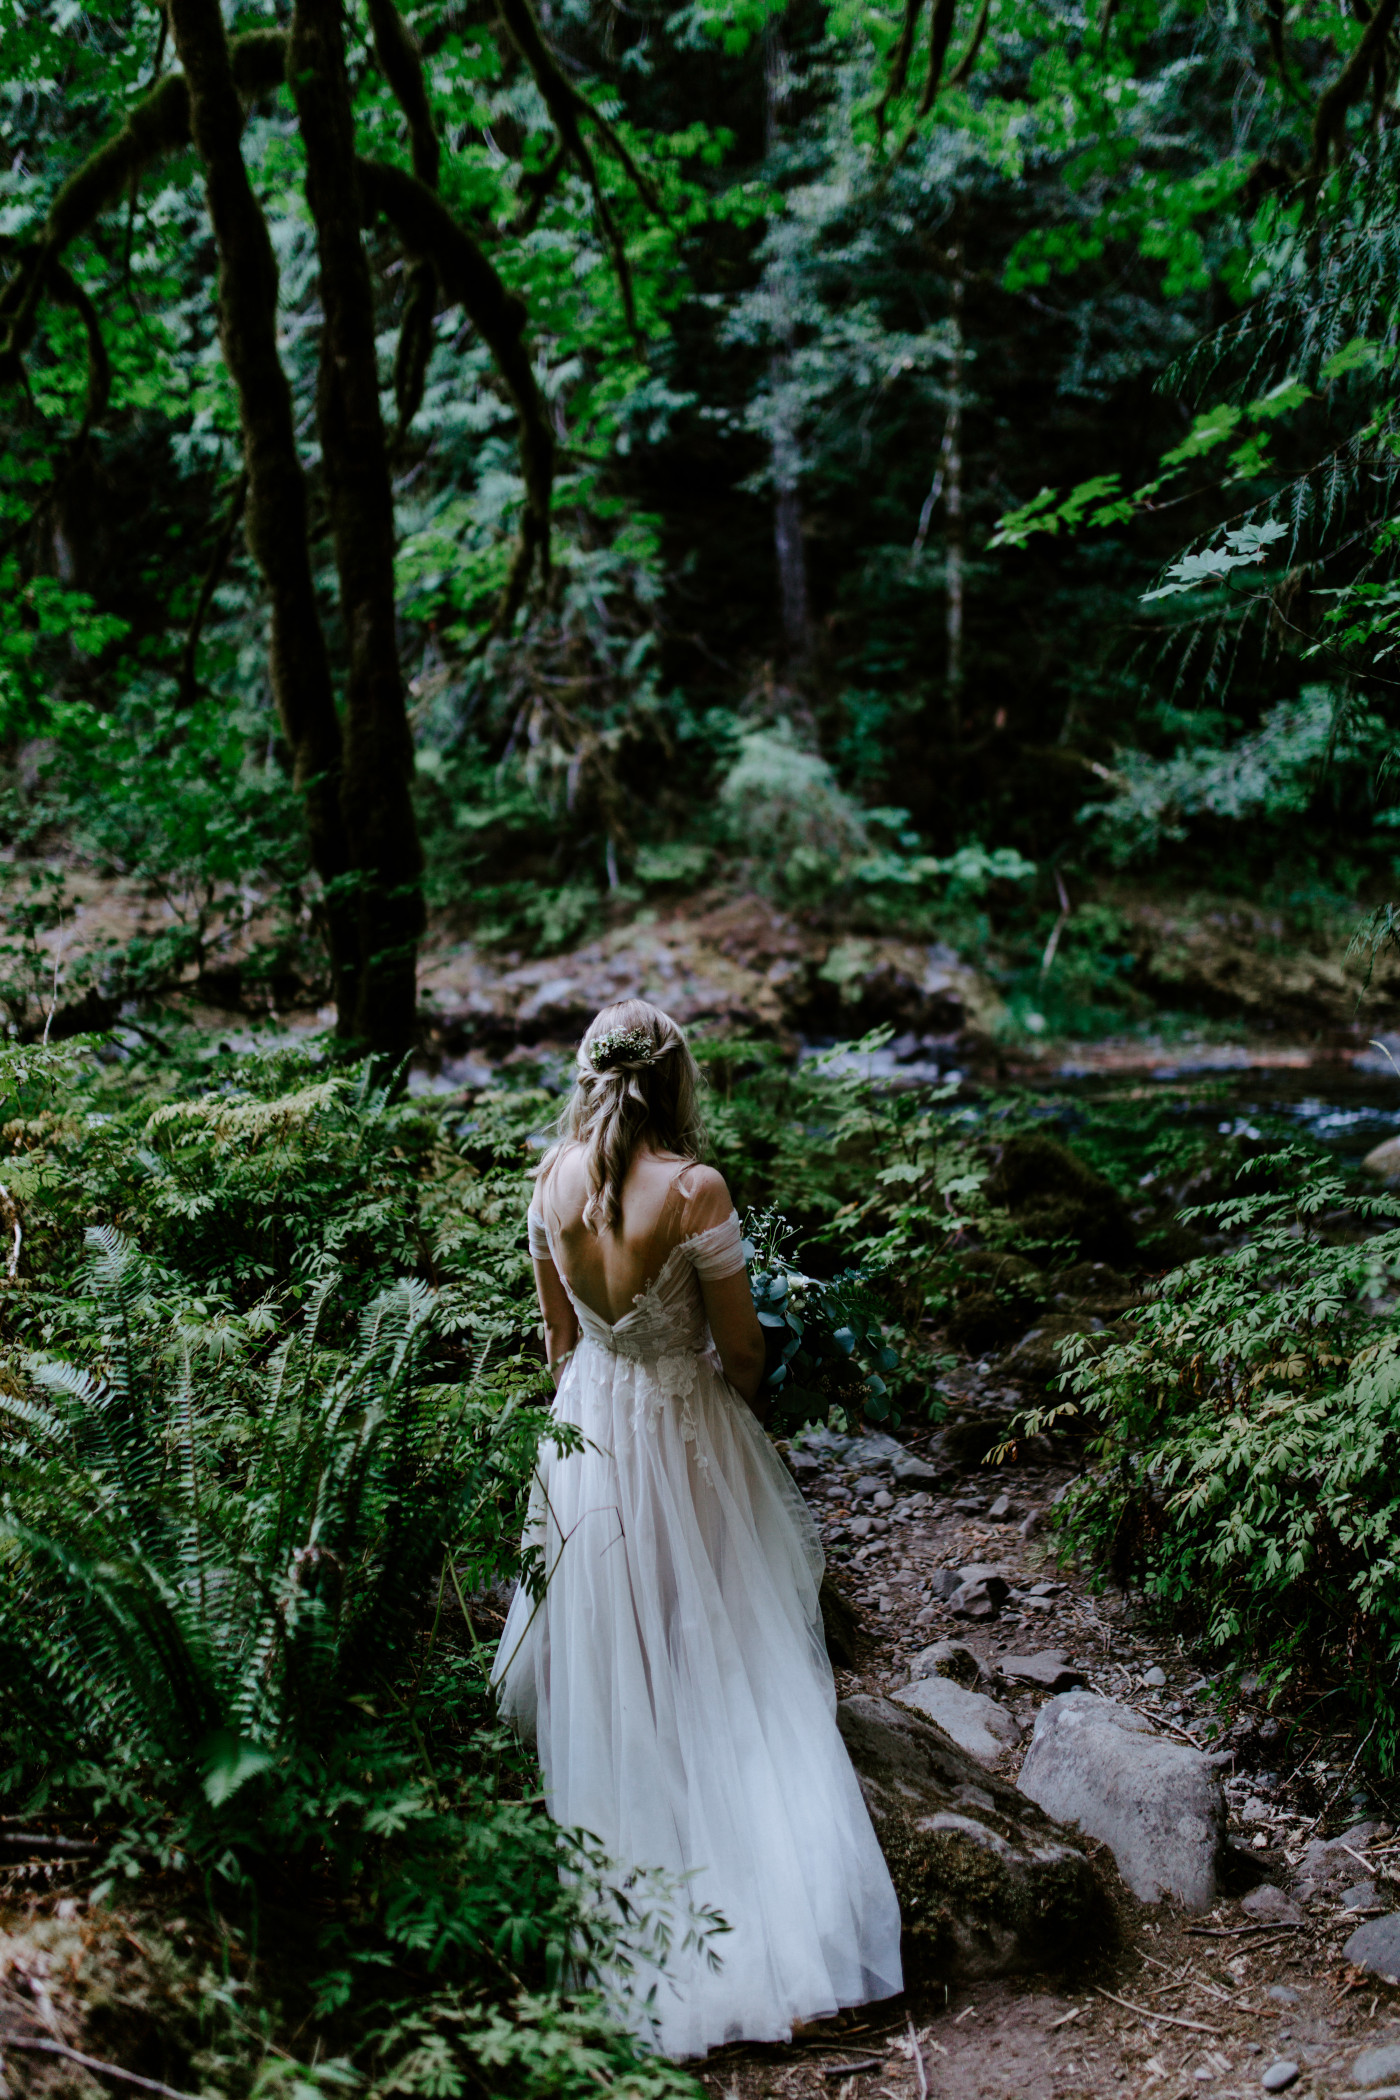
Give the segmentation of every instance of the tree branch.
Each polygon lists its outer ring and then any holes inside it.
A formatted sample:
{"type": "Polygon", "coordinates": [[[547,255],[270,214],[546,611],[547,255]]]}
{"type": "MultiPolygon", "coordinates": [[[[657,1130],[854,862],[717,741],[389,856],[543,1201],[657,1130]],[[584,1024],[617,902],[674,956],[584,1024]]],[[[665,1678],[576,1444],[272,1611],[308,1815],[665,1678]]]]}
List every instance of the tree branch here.
{"type": "Polygon", "coordinates": [[[924,0],[905,0],[903,17],[899,38],[896,44],[885,89],[875,107],[874,114],[878,134],[883,139],[886,116],[890,102],[905,89],[915,33],[924,0]]]}
{"type": "Polygon", "coordinates": [[[438,196],[408,171],[361,156],[355,162],[362,208],[368,219],[381,212],[391,223],[407,252],[433,262],[445,299],[461,306],[487,345],[517,410],[526,498],[518,547],[510,578],[491,626],[494,634],[508,625],[521,601],[537,558],[544,576],[549,576],[549,521],[554,451],[553,438],[523,336],[526,315],[523,303],[507,289],[487,257],[438,196]]]}
{"type": "Polygon", "coordinates": [[[226,518],[217,540],[205,573],[182,653],[178,676],[179,699],[182,705],[191,706],[198,696],[199,686],[196,674],[198,649],[205,621],[216,589],[223,574],[244,509],[248,487],[248,475],[245,467],[238,475],[226,518]]]}
{"type": "Polygon", "coordinates": [[[1345,138],[1345,121],[1348,110],[1362,95],[1374,66],[1383,55],[1396,14],[1398,0],[1380,0],[1346,66],[1319,99],[1314,121],[1312,147],[1306,179],[1314,194],[1334,150],[1339,158],[1345,138]]]}

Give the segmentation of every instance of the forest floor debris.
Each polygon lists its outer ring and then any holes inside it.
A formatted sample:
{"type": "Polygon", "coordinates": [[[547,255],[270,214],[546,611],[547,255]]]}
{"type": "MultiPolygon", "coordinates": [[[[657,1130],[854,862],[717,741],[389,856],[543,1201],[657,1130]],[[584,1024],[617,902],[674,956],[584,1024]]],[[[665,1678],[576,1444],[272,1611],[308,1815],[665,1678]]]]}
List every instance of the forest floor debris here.
{"type": "Polygon", "coordinates": [[[1134,1710],[1164,1736],[1221,1759],[1235,1890],[1204,1912],[1134,1901],[1098,1851],[1119,1912],[1120,1942],[1077,1973],[917,1985],[899,2002],[859,2009],[795,2037],[791,2047],[734,2047],[708,2059],[702,2081],[714,2100],[923,2100],[1097,2100],[1124,2092],[1160,2100],[1237,2100],[1275,2090],[1327,2100],[1400,2086],[1400,1985],[1365,1971],[1347,1951],[1359,1927],[1400,1907],[1400,1889],[1385,1882],[1390,1861],[1400,1870],[1400,1830],[1375,1812],[1341,1746],[1315,1730],[1286,1731],[1249,1676],[1233,1691],[1157,1625],[1138,1601],[1112,1588],[1094,1594],[1085,1576],[1060,1566],[1044,1527],[993,1521],[991,1508],[1005,1495],[1024,1516],[1042,1516],[1073,1470],[1052,1458],[901,1492],[881,1454],[818,1441],[798,1478],[828,1540],[833,1577],[860,1612],[860,1643],[852,1667],[837,1670],[839,1693],[890,1697],[940,1660],[947,1677],[993,1691],[1022,1733],[994,1765],[1000,1777],[1015,1781],[1040,1707],[1073,1680],[1134,1710]],[[974,1570],[998,1576],[1003,1600],[985,1621],[956,1616],[948,1580],[974,1570]],[[854,1492],[875,1475],[887,1480],[885,1507],[854,1492]],[[868,1508],[878,1528],[854,1539],[850,1511],[868,1508]]]}

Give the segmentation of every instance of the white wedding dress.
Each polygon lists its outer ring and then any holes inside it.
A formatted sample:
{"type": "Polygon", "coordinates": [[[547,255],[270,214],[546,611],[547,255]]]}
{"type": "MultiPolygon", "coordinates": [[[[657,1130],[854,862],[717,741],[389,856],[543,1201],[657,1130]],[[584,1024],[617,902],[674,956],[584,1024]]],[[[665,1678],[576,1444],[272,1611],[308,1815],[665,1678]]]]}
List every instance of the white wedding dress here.
{"type": "MultiPolygon", "coordinates": [[[[691,1900],[721,1912],[729,1930],[702,1943],[677,1941],[663,1969],[634,1973],[626,1986],[630,2024],[669,2057],[697,2056],[732,2039],[786,2040],[795,2024],[902,1989],[897,1898],[835,1720],[835,1695],[817,1600],[824,1559],[812,1516],[750,1409],[726,1380],[706,1325],[699,1280],[733,1276],[744,1268],[737,1217],[726,1221],[681,1240],[623,1318],[611,1325],[570,1292],[581,1334],[556,1394],[555,1418],[580,1430],[585,1447],[570,1454],[542,1446],[525,1541],[542,1546],[548,1587],[537,1601],[521,1585],[511,1606],[495,1663],[503,1710],[535,1737],[551,1815],[562,1826],[590,1831],[618,1866],[683,1876],[691,1900]]],[[[530,1212],[531,1253],[555,1254],[544,1221],[530,1212]]]]}

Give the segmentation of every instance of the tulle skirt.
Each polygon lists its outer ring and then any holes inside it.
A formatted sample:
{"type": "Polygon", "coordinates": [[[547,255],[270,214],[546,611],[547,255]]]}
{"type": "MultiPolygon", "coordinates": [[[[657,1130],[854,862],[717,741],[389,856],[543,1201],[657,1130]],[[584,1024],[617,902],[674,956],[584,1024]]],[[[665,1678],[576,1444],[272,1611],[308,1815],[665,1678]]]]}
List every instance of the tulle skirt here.
{"type": "Polygon", "coordinates": [[[786,2040],[794,2024],[900,1991],[900,1919],[893,1886],[835,1721],[835,1692],[817,1604],[823,1557],[813,1521],[787,1471],[712,1354],[683,1353],[643,1362],[583,1339],[557,1393],[556,1418],[583,1433],[582,1451],[542,1449],[526,1540],[542,1546],[548,1584],[541,1598],[517,1591],[495,1664],[505,1712],[535,1738],[553,1819],[592,1834],[621,1871],[660,1869],[697,1909],[719,1912],[729,1929],[705,1940],[677,1931],[663,1966],[642,1961],[616,1985],[633,2028],[668,2056],[696,2056],[729,2040],[786,2040]]]}

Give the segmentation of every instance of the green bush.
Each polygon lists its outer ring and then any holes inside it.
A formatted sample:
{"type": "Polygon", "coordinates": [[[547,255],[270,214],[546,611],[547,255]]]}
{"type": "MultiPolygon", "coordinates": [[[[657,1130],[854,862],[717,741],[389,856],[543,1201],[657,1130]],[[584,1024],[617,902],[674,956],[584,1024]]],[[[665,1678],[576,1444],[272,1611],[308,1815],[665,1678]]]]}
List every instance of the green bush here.
{"type": "Polygon", "coordinates": [[[1294,1151],[1261,1156],[1239,1170],[1246,1192],[1185,1216],[1231,1235],[1231,1246],[1170,1273],[1134,1321],[1131,1338],[1092,1356],[1084,1344],[1067,1344],[1066,1398],[1028,1419],[1030,1428],[1082,1414],[1092,1431],[1092,1470],[1064,1507],[1070,1537],[1230,1659],[1264,1658],[1271,1683],[1289,1686],[1290,1701],[1341,1693],[1363,1717],[1375,1761],[1390,1772],[1400,1754],[1400,1322],[1395,1301],[1400,1262],[1400,1203],[1386,1196],[1360,1197],[1318,1160],[1294,1151]]]}

